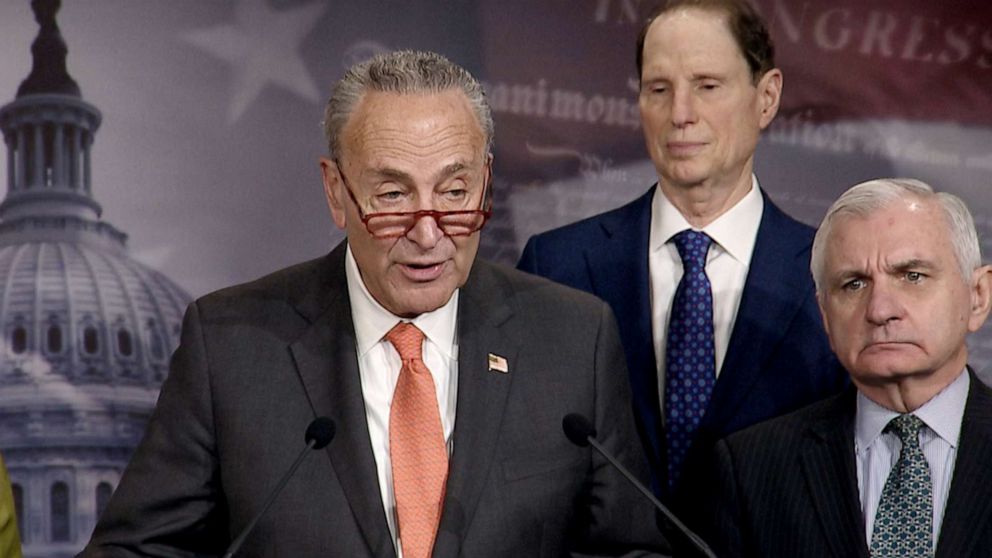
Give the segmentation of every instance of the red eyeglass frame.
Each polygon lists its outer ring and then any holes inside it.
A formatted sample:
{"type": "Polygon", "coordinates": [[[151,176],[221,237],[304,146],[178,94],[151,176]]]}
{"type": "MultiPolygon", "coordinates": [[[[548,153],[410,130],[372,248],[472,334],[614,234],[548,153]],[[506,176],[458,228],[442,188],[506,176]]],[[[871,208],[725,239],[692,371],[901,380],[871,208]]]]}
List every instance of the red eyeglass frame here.
{"type": "Polygon", "coordinates": [[[439,210],[421,210],[409,212],[391,212],[365,213],[354,194],[338,160],[334,159],[340,177],[350,198],[358,211],[359,217],[369,234],[375,238],[399,238],[409,233],[423,217],[431,217],[439,229],[447,236],[468,236],[482,229],[491,217],[493,200],[491,187],[492,171],[490,164],[486,168],[486,177],[483,187],[483,194],[479,209],[443,211],[439,210]],[[377,234],[368,223],[373,219],[383,217],[407,217],[411,218],[410,224],[400,233],[390,234],[377,234]],[[442,218],[455,215],[478,215],[482,218],[477,227],[470,231],[454,233],[447,232],[442,218]]]}

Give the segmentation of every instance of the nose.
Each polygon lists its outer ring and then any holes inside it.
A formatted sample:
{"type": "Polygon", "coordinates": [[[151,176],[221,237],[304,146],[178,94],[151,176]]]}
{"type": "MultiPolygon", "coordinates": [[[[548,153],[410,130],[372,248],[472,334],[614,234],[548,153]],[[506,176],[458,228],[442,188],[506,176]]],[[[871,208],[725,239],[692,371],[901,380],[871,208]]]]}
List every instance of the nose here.
{"type": "Polygon", "coordinates": [[[873,282],[868,295],[866,314],[866,318],[869,323],[880,326],[884,326],[893,321],[900,319],[903,315],[903,307],[893,289],[883,281],[873,282]]]}
{"type": "Polygon", "coordinates": [[[695,100],[691,88],[685,87],[676,88],[673,92],[671,116],[673,125],[677,128],[682,128],[696,122],[697,118],[697,114],[695,108],[695,100]]]}
{"type": "Polygon", "coordinates": [[[439,227],[437,221],[431,215],[424,215],[418,219],[414,225],[406,234],[406,238],[424,250],[432,249],[444,236],[443,232],[439,227]]]}

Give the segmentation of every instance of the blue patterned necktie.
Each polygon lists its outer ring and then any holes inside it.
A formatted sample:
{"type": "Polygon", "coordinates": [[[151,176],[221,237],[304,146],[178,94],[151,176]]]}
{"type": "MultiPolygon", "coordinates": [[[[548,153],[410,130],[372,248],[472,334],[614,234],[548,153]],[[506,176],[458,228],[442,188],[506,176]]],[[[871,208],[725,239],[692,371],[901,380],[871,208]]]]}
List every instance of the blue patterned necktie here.
{"type": "Polygon", "coordinates": [[[712,240],[704,233],[686,229],[672,237],[683,263],[683,275],[675,293],[669,322],[666,347],[664,405],[669,489],[674,489],[680,474],[682,464],[693,436],[705,412],[715,381],[715,360],[712,293],[710,283],[705,271],[707,253],[712,240]]]}
{"type": "Polygon", "coordinates": [[[901,440],[902,448],[898,459],[885,483],[875,518],[870,549],[871,558],[929,558],[933,556],[932,532],[933,508],[933,492],[929,466],[919,445],[919,433],[924,424],[919,418],[913,415],[904,414],[893,419],[886,427],[885,432],[894,432],[901,440]]]}

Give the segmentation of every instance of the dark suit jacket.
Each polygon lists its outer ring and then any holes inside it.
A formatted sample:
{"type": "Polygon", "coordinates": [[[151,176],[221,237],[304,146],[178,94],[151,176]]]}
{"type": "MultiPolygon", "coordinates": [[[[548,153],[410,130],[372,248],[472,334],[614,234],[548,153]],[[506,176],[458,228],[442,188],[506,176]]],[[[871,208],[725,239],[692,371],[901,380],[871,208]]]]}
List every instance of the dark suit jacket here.
{"type": "MultiPolygon", "coordinates": [[[[814,230],[786,215],[764,196],[764,208],[741,301],[719,378],[683,470],[690,473],[717,440],[744,427],[785,413],[839,391],[847,378],[830,349],[815,300],[815,290],[808,267],[814,230]]],[[[648,257],[653,187],[645,195],[618,209],[530,238],[517,267],[599,296],[611,306],[617,318],[628,365],[638,429],[650,458],[655,488],[667,486],[667,471],[656,365],[652,337],[648,257]]],[[[691,475],[682,475],[686,485],[693,485],[691,475]]]]}
{"type": "MultiPolygon", "coordinates": [[[[762,558],[869,558],[858,490],[854,447],[855,391],[852,387],[845,393],[733,435],[718,443],[714,494],[718,502],[710,516],[709,540],[721,558],[749,557],[762,558]]],[[[988,482],[992,453],[992,391],[973,375],[963,419],[953,476],[935,558],[985,558],[992,555],[992,483],[988,482]]]]}
{"type": "MultiPolygon", "coordinates": [[[[145,435],[82,556],[182,556],[219,553],[246,526],[304,444],[303,431],[315,416],[328,416],[337,424],[337,435],[328,447],[307,459],[247,541],[238,556],[395,557],[395,553],[382,506],[360,384],[354,332],[344,270],[344,242],[328,256],[202,298],[190,306],[184,322],[182,340],[145,435]]],[[[569,442],[562,433],[562,415],[581,412],[594,421],[601,440],[646,478],[646,461],[638,446],[623,373],[623,357],[613,317],[607,306],[594,298],[509,269],[477,260],[460,296],[457,334],[459,346],[457,412],[445,502],[434,557],[561,556],[570,548],[592,553],[617,553],[635,547],[664,546],[649,506],[600,457],[569,442]],[[506,357],[510,373],[488,371],[489,353],[506,357]]]]}

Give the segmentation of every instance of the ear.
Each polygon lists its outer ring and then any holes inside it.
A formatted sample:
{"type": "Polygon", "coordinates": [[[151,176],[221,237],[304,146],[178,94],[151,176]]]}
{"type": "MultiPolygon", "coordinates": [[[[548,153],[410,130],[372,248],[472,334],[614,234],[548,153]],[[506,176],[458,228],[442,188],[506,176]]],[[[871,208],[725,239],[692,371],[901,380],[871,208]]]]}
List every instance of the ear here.
{"type": "Polygon", "coordinates": [[[760,79],[756,87],[758,91],[758,107],[760,111],[759,120],[760,129],[764,130],[768,127],[776,115],[779,108],[782,93],[783,83],[783,76],[781,71],[777,68],[773,68],[764,74],[760,79]]]}
{"type": "Polygon", "coordinates": [[[969,315],[968,326],[969,332],[974,332],[980,329],[986,320],[992,308],[992,265],[986,265],[976,269],[973,273],[972,282],[970,286],[971,294],[971,305],[969,315]]]}
{"type": "Polygon", "coordinates": [[[336,162],[326,157],[320,157],[319,162],[321,170],[325,195],[333,220],[338,228],[344,229],[346,225],[346,200],[347,194],[344,190],[345,186],[340,174],[340,170],[336,162]]]}

